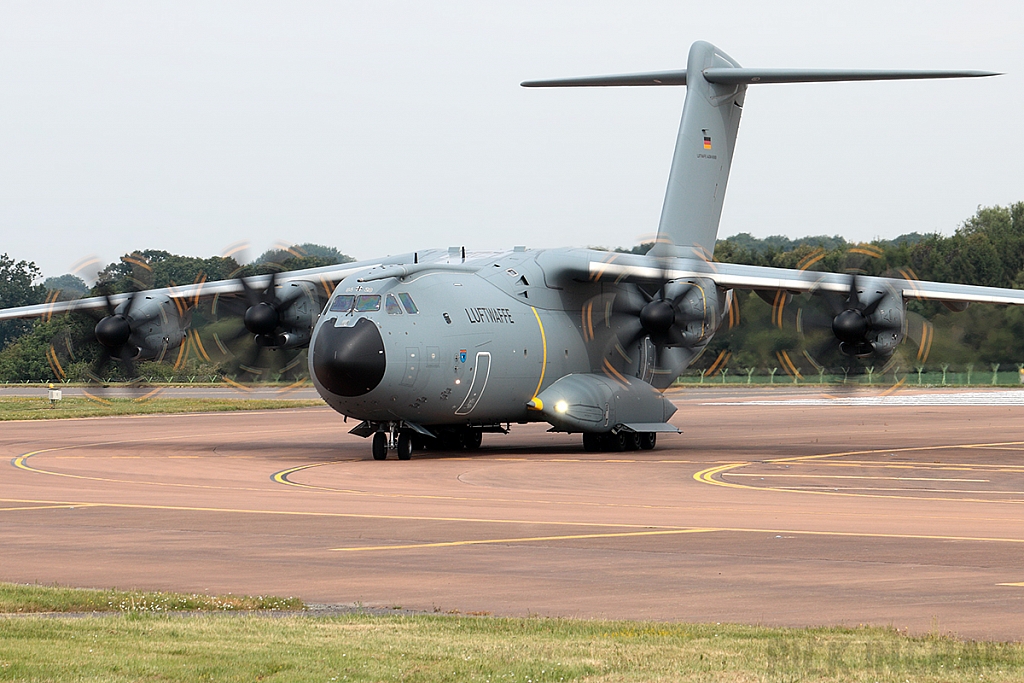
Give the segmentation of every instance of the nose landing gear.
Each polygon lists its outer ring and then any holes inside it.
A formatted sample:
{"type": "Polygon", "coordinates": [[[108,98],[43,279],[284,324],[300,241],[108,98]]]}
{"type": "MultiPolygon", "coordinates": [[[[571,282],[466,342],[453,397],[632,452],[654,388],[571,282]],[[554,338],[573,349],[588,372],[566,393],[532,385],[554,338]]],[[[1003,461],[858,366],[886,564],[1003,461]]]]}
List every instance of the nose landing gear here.
{"type": "Polygon", "coordinates": [[[372,438],[372,456],[374,460],[385,460],[387,456],[389,436],[386,432],[376,432],[372,438]]]}
{"type": "Polygon", "coordinates": [[[389,426],[386,422],[376,427],[380,430],[372,433],[371,452],[374,460],[386,460],[389,450],[394,449],[399,460],[410,460],[415,450],[463,450],[472,451],[480,448],[483,429],[477,427],[443,428],[439,430],[436,438],[424,436],[412,430],[400,428],[397,424],[389,426]]]}
{"type": "Polygon", "coordinates": [[[396,434],[380,431],[373,434],[371,448],[373,460],[386,460],[389,448],[395,448],[399,460],[410,460],[414,446],[414,437],[410,432],[402,430],[396,434]]]}

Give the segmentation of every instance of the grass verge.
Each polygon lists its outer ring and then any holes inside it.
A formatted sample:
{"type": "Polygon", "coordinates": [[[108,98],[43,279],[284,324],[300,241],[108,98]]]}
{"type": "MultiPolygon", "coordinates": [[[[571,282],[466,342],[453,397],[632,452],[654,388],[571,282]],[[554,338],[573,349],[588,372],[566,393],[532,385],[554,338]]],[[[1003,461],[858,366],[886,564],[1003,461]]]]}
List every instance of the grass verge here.
{"type": "Polygon", "coordinates": [[[0,613],[79,612],[161,613],[175,611],[295,610],[300,610],[305,607],[299,599],[267,596],[238,596],[230,595],[214,596],[165,592],[124,591],[109,589],[82,589],[63,587],[0,583],[0,613]]]}
{"type": "Polygon", "coordinates": [[[484,681],[488,682],[643,681],[1024,681],[1024,648],[1019,644],[965,642],[943,637],[908,637],[889,629],[864,628],[779,629],[730,625],[686,625],[635,622],[423,616],[257,617],[228,618],[220,615],[184,618],[145,614],[82,619],[0,618],[0,680],[160,681],[484,681]]]}
{"type": "Polygon", "coordinates": [[[53,408],[44,397],[39,398],[29,397],[0,397],[0,421],[91,417],[125,415],[182,413],[221,411],[260,410],[320,406],[324,405],[322,401],[313,399],[177,398],[164,398],[156,397],[146,400],[135,400],[127,398],[113,398],[96,401],[81,397],[66,397],[53,408]]]}
{"type": "Polygon", "coordinates": [[[1024,681],[1024,644],[968,642],[940,636],[911,637],[883,627],[788,629],[716,624],[696,625],[616,621],[351,614],[331,617],[245,615],[231,618],[215,613],[234,610],[295,610],[304,607],[297,599],[77,589],[0,583],[0,612],[122,612],[117,616],[65,619],[37,616],[0,616],[0,681],[150,681],[467,681],[540,683],[550,681],[1024,681]],[[209,611],[205,616],[170,617],[173,610],[209,611]]]}

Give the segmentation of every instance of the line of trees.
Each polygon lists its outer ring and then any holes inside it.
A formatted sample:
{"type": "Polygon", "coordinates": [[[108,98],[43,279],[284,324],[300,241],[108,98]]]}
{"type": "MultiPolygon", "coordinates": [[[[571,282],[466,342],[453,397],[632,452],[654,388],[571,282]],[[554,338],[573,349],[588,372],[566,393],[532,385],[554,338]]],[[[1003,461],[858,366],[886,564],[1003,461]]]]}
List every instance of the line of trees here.
{"type": "MultiPolygon", "coordinates": [[[[794,240],[783,237],[756,238],[744,233],[717,242],[714,259],[724,262],[797,269],[812,261],[814,270],[857,273],[1006,288],[1024,288],[1024,201],[1005,207],[1000,206],[981,208],[951,235],[909,233],[891,240],[877,240],[865,245],[851,243],[838,236],[815,236],[794,240]]],[[[952,312],[936,302],[909,301],[908,310],[935,325],[925,358],[919,358],[913,338],[902,344],[894,360],[906,374],[921,366],[962,370],[969,367],[988,368],[998,364],[1013,371],[1024,359],[1024,307],[972,304],[964,312],[952,312]]],[[[737,292],[741,324],[736,328],[718,333],[694,370],[710,369],[724,351],[733,368],[756,368],[759,373],[781,366],[779,354],[786,351],[799,369],[814,371],[798,359],[804,358],[801,338],[792,325],[773,325],[772,305],[751,292],[737,292]]],[[[791,310],[809,303],[807,294],[786,307],[791,310]]]]}
{"type": "MultiPolygon", "coordinates": [[[[234,258],[217,256],[206,258],[177,255],[161,250],[143,250],[130,253],[99,270],[96,284],[92,288],[74,273],[48,278],[40,285],[31,284],[41,276],[34,263],[14,260],[5,254],[0,257],[0,308],[37,304],[50,300],[65,300],[106,293],[116,293],[189,284],[202,280],[209,281],[317,267],[354,261],[336,248],[313,244],[304,245],[269,250],[249,264],[240,264],[234,258]]],[[[85,313],[55,316],[52,320],[20,320],[0,322],[0,382],[51,381],[59,379],[88,380],[95,362],[101,353],[93,332],[97,320],[85,313]]],[[[169,363],[139,363],[138,372],[145,378],[210,381],[224,374],[237,372],[238,361],[212,344],[209,350],[189,347],[189,351],[174,368],[169,363]]],[[[208,300],[193,311],[193,328],[204,329],[215,323],[208,300]]],[[[117,364],[108,364],[103,378],[126,379],[117,364]]],[[[272,366],[260,378],[277,379],[272,366]]],[[[304,362],[294,366],[304,369],[304,362]]]]}
{"type": "MultiPolygon", "coordinates": [[[[714,258],[718,261],[784,268],[799,268],[813,262],[812,268],[832,272],[854,272],[998,287],[1024,288],[1024,201],[1011,205],[981,208],[951,235],[909,233],[893,239],[856,245],[838,236],[819,235],[795,239],[779,236],[756,238],[744,233],[718,241],[714,258]]],[[[975,304],[956,314],[935,303],[911,301],[907,309],[935,325],[925,358],[911,341],[902,345],[895,358],[905,374],[923,366],[957,368],[1001,366],[1009,370],[1024,361],[1024,307],[975,304]]],[[[98,286],[114,292],[192,283],[203,277],[209,280],[349,262],[354,260],[333,248],[306,244],[296,248],[270,250],[246,266],[229,257],[198,258],[154,250],[135,252],[101,270],[98,286]]],[[[808,343],[791,324],[780,327],[772,314],[772,305],[753,292],[736,291],[740,325],[719,332],[694,367],[696,372],[727,367],[761,374],[786,365],[779,356],[785,352],[799,371],[813,371],[803,360],[808,343]]],[[[83,349],[95,323],[89,316],[72,315],[49,321],[0,321],[0,381],[49,380],[54,375],[45,355],[55,338],[62,334],[78,340],[83,349]]],[[[44,302],[49,290],[61,289],[68,298],[99,291],[70,274],[33,284],[41,276],[35,264],[2,255],[0,259],[0,308],[44,302]]],[[[193,358],[183,370],[198,378],[223,371],[216,362],[193,358]]],[[[143,368],[152,375],[166,376],[167,368],[143,368]]],[[[812,305],[807,294],[789,310],[812,305]]],[[[649,245],[642,245],[626,251],[645,253],[649,245]]],[[[203,325],[202,310],[195,321],[203,325]]],[[[77,362],[89,361],[87,352],[77,362]]]]}

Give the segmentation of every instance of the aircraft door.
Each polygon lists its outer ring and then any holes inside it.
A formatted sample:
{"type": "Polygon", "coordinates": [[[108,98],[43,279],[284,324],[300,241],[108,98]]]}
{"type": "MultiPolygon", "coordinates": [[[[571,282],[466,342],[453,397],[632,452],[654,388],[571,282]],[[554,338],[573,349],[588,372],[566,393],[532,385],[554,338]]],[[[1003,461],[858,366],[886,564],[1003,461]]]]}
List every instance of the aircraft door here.
{"type": "Polygon", "coordinates": [[[467,415],[476,407],[486,387],[489,376],[491,356],[489,352],[478,352],[475,361],[473,369],[473,375],[468,395],[461,405],[456,411],[456,415],[467,415]]]}
{"type": "Polygon", "coordinates": [[[400,384],[403,386],[411,387],[415,385],[421,362],[419,347],[408,347],[406,350],[406,371],[403,379],[400,384]]]}

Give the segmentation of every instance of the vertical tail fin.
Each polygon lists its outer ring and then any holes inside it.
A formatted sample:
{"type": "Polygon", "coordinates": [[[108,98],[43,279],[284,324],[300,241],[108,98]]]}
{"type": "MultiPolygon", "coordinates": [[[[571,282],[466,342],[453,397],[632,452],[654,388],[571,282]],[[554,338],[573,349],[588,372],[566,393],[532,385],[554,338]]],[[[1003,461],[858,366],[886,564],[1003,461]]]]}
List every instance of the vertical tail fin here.
{"type": "Polygon", "coordinates": [[[524,87],[648,86],[688,86],[656,242],[650,253],[654,255],[712,258],[747,85],[766,83],[792,83],[962,78],[1000,75],[985,71],[782,69],[743,68],[721,50],[706,42],[696,42],[690,48],[686,70],[523,82],[524,87]]]}
{"type": "Polygon", "coordinates": [[[696,42],[690,47],[686,72],[687,90],[655,246],[650,253],[655,255],[696,256],[710,260],[715,246],[746,88],[744,84],[721,85],[709,82],[704,75],[706,69],[739,68],[738,64],[722,51],[707,42],[696,42]]]}

